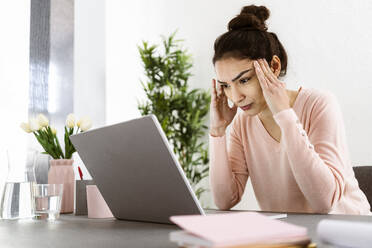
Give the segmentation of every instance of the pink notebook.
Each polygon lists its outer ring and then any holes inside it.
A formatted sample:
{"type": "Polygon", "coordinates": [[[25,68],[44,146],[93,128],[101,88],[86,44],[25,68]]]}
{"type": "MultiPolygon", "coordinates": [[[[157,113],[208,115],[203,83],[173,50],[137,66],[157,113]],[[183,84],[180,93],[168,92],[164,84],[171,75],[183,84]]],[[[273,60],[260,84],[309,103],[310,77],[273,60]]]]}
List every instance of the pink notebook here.
{"type": "Polygon", "coordinates": [[[216,247],[231,246],[245,244],[269,244],[290,242],[308,239],[307,238],[307,229],[302,227],[276,220],[257,213],[248,212],[240,213],[217,214],[204,216],[200,215],[172,216],[170,220],[186,231],[196,236],[204,239],[213,246],[216,247]]]}

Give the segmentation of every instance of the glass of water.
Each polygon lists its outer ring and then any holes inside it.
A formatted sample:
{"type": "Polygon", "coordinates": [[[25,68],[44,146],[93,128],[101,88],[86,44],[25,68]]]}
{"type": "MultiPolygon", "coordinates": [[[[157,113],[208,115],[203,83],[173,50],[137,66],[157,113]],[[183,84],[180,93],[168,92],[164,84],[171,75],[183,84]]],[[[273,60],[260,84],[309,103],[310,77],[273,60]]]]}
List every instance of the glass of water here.
{"type": "Polygon", "coordinates": [[[63,184],[34,184],[33,186],[34,192],[33,190],[34,204],[34,218],[37,219],[54,220],[58,219],[60,215],[61,205],[63,190],[63,184]]]}

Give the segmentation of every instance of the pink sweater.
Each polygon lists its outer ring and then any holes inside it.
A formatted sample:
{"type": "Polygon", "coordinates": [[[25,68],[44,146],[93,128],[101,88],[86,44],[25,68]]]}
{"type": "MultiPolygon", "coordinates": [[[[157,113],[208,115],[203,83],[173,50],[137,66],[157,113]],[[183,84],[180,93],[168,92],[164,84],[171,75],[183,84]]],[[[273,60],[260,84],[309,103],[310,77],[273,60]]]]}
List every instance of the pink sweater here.
{"type": "Polygon", "coordinates": [[[370,214],[370,207],[365,195],[360,189],[354,175],[349,159],[342,115],[335,97],[331,94],[311,89],[302,89],[299,93],[292,108],[277,113],[274,118],[281,130],[281,139],[280,143],[273,139],[265,129],[258,116],[250,117],[241,112],[236,115],[231,125],[229,143],[226,143],[226,136],[220,137],[210,137],[210,181],[215,203],[221,209],[229,209],[240,201],[248,178],[250,176],[256,198],[262,211],[355,214],[370,214]]]}

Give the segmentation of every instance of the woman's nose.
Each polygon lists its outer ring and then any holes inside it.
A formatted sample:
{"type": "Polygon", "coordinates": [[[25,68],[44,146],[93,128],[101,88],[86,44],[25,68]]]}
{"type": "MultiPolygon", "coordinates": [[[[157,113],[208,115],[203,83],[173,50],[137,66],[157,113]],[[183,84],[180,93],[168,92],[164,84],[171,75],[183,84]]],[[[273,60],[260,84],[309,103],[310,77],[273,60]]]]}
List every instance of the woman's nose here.
{"type": "Polygon", "coordinates": [[[236,87],[232,86],[231,88],[232,92],[232,97],[231,99],[234,103],[238,104],[243,101],[245,97],[238,88],[239,87],[236,87]]]}

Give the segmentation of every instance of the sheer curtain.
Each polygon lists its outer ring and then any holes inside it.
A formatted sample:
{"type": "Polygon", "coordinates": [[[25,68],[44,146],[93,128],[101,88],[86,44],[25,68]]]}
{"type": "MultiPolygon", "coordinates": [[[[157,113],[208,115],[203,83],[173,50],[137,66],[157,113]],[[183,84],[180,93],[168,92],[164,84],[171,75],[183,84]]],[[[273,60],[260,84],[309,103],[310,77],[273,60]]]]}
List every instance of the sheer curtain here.
{"type": "MultiPolygon", "coordinates": [[[[30,72],[29,103],[28,108],[30,117],[42,113],[50,118],[50,124],[57,129],[57,135],[63,147],[63,134],[65,119],[68,114],[73,112],[73,70],[74,64],[73,60],[74,24],[74,0],[45,1],[31,0],[30,50],[30,72]]],[[[47,182],[48,162],[48,156],[40,155],[37,164],[36,171],[37,181],[43,183],[47,182]]],[[[30,146],[41,151],[42,149],[33,137],[30,141],[30,146]]]]}

